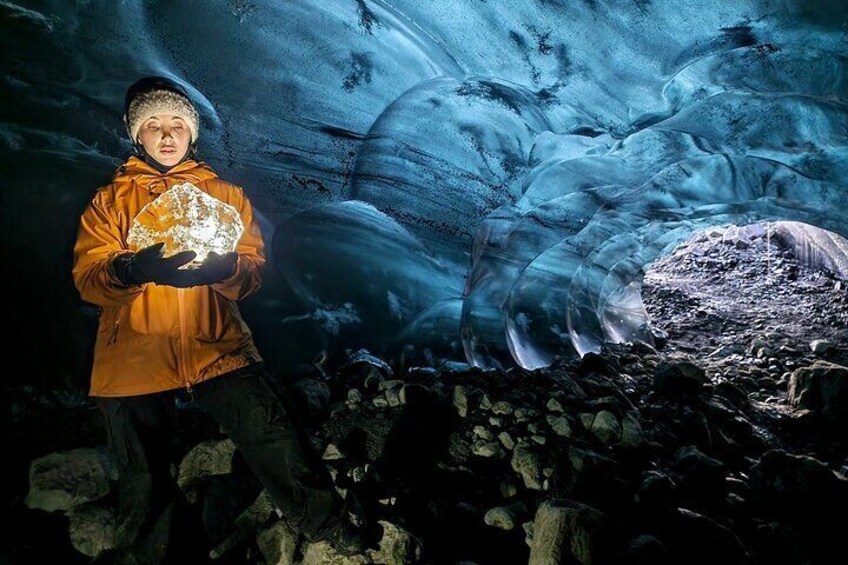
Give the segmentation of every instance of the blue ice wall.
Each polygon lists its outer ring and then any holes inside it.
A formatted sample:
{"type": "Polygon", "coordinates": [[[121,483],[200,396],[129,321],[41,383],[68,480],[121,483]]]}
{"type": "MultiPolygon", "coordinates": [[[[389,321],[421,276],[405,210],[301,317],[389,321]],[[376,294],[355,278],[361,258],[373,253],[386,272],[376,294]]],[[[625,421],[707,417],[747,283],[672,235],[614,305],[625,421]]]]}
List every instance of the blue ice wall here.
{"type": "MultiPolygon", "coordinates": [[[[302,347],[365,346],[410,358],[463,360],[480,367],[544,367],[556,357],[597,350],[602,342],[650,338],[639,292],[644,267],[674,244],[708,225],[794,219],[848,236],[848,79],[846,73],[848,6],[837,1],[465,0],[437,1],[304,0],[288,2],[234,0],[229,2],[34,2],[2,4],[3,109],[0,140],[4,161],[39,165],[37,171],[16,167],[3,194],[33,207],[82,202],[103,170],[103,179],[131,150],[119,119],[126,86],[143,74],[167,74],[189,86],[202,113],[202,153],[222,177],[243,185],[263,218],[271,265],[286,284],[270,289],[263,304],[288,343],[298,343],[305,323],[322,338],[302,347]]],[[[3,241],[21,236],[8,230],[3,241]]]]}

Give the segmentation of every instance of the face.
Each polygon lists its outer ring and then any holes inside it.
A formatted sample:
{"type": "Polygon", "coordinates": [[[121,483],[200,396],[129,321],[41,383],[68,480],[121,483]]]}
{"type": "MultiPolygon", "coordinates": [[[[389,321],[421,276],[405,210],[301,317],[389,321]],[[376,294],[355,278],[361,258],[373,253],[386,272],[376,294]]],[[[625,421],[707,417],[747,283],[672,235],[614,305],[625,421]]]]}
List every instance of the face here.
{"type": "Polygon", "coordinates": [[[141,126],[138,133],[138,139],[149,155],[165,166],[172,166],[179,163],[188,150],[191,139],[190,130],[184,120],[177,116],[169,114],[156,114],[144,122],[141,126]]]}

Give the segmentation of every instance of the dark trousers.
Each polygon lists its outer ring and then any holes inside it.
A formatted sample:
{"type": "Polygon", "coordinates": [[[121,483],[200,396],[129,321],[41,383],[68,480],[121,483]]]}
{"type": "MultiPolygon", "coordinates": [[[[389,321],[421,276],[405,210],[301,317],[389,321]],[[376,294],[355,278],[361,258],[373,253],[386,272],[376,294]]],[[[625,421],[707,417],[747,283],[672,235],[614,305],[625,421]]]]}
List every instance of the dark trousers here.
{"type": "MultiPolygon", "coordinates": [[[[202,541],[202,529],[171,474],[170,447],[175,436],[175,390],[146,395],[115,398],[97,397],[95,401],[105,416],[108,442],[119,469],[119,511],[116,525],[115,558],[118,563],[202,563],[208,560],[208,549],[202,541]]],[[[290,399],[260,364],[215,377],[194,387],[192,397],[201,409],[213,417],[232,440],[255,475],[267,489],[289,525],[311,539],[338,518],[343,502],[335,490],[327,468],[312,446],[290,399]]]]}

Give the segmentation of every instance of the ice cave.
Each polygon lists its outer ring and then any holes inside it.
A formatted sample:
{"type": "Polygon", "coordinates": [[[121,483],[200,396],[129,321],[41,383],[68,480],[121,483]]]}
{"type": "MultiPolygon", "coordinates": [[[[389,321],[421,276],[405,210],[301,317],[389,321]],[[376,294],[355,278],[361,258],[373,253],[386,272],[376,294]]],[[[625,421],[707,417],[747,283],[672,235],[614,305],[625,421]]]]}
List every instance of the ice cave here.
{"type": "MultiPolygon", "coordinates": [[[[2,1],[2,119],[0,123],[8,358],[13,360],[2,407],[8,435],[2,500],[13,525],[0,536],[0,562],[103,562],[115,542],[118,480],[100,415],[86,395],[102,309],[81,299],[71,277],[74,244],[83,211],[134,149],[122,119],[126,87],[144,75],[166,76],[184,86],[200,116],[198,158],[249,195],[264,240],[265,268],[261,291],[226,308],[240,311],[269,370],[293,397],[340,494],[354,503],[376,544],[367,554],[339,562],[331,549],[298,537],[218,427],[180,397],[173,401],[182,425],[174,440],[174,474],[203,523],[211,563],[578,563],[582,564],[763,563],[835,563],[848,495],[848,5],[837,0],[433,0],[123,2],[2,1]]],[[[194,225],[189,246],[231,251],[243,226],[194,225]]],[[[156,234],[132,235],[150,245],[156,234]]],[[[194,198],[210,198],[194,185],[194,198]]]]}

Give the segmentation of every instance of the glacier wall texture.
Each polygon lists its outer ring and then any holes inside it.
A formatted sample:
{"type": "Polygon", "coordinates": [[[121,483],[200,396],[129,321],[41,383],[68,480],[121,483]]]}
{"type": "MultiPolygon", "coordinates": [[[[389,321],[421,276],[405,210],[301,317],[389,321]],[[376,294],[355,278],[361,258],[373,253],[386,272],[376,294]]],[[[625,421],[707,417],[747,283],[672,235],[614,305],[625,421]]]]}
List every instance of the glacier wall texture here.
{"type": "Polygon", "coordinates": [[[836,1],[444,1],[301,0],[296,3],[235,0],[202,3],[138,2],[51,2],[3,3],[3,110],[0,134],[5,176],[4,240],[35,264],[23,270],[24,279],[71,250],[77,210],[131,150],[120,120],[125,87],[143,74],[169,74],[190,88],[202,116],[201,154],[221,176],[244,187],[262,218],[270,262],[282,280],[267,291],[258,312],[295,350],[347,345],[416,358],[462,360],[479,367],[543,367],[559,356],[596,351],[602,342],[651,338],[639,291],[645,266],[691,234],[712,225],[784,220],[801,222],[848,237],[848,81],[846,77],[848,8],[836,1]]]}

